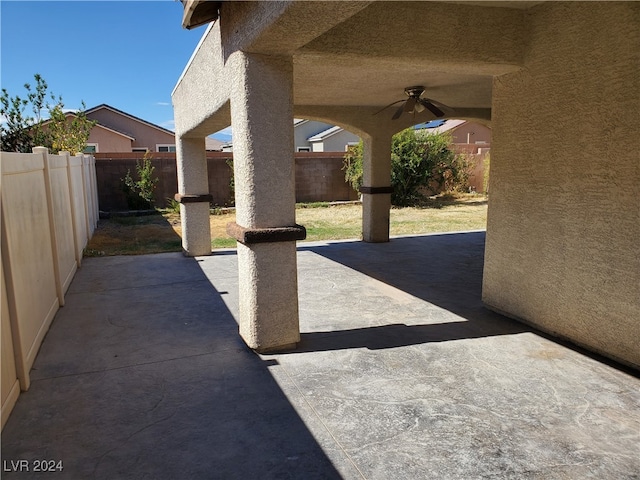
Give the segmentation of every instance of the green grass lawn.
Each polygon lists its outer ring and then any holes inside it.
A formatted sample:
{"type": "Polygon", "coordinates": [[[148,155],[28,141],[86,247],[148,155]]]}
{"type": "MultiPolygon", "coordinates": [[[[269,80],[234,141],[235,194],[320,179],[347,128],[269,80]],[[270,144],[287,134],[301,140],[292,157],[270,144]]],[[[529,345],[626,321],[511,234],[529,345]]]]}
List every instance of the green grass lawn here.
{"type": "MultiPolygon", "coordinates": [[[[167,211],[157,215],[134,217],[114,218],[100,221],[98,227],[85,251],[85,256],[122,255],[181,251],[181,230],[179,214],[167,211]]],[[[444,198],[431,200],[423,207],[392,208],[390,215],[390,235],[395,236],[483,229],[486,225],[487,202],[485,197],[478,195],[465,195],[455,198],[444,198]]],[[[362,206],[358,204],[331,205],[324,203],[297,205],[296,212],[296,223],[306,226],[307,232],[306,241],[357,239],[361,238],[362,221],[362,206]]],[[[237,242],[226,234],[226,224],[235,221],[235,215],[232,211],[228,213],[217,212],[210,216],[212,239],[212,248],[235,248],[237,242]]]]}

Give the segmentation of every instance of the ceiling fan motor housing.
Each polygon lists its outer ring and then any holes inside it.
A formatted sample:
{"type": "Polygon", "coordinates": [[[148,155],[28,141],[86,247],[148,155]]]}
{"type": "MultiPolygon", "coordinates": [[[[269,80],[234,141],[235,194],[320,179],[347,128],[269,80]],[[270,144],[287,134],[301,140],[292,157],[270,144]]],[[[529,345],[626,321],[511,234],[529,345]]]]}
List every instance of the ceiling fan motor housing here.
{"type": "Polygon", "coordinates": [[[419,98],[422,94],[424,92],[425,88],[424,86],[412,86],[414,87],[409,87],[405,88],[405,94],[411,98],[419,98]]]}

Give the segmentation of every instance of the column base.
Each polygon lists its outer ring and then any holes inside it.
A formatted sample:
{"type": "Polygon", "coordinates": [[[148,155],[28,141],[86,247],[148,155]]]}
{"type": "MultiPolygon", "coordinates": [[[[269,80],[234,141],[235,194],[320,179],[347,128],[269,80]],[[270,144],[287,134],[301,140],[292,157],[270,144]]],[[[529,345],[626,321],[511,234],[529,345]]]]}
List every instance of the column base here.
{"type": "Polygon", "coordinates": [[[211,236],[209,216],[209,202],[197,202],[195,203],[181,203],[180,209],[181,213],[182,240],[183,254],[190,257],[211,255],[211,236]]]}
{"type": "Polygon", "coordinates": [[[363,223],[363,241],[374,243],[381,243],[389,241],[389,230],[391,197],[390,193],[382,192],[377,192],[372,194],[362,192],[363,223]]]}
{"type": "Polygon", "coordinates": [[[277,243],[262,243],[246,245],[242,243],[237,244],[239,275],[239,332],[248,347],[260,353],[288,349],[300,342],[298,311],[296,242],[279,242],[277,243]]]}

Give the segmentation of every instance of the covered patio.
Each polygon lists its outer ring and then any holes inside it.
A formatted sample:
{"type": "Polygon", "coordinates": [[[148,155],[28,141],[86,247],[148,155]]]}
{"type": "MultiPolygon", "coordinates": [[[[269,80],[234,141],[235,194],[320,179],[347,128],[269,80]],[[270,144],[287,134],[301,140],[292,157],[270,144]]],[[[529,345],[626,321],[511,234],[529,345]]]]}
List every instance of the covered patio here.
{"type": "Polygon", "coordinates": [[[553,341],[539,332],[484,308],[480,302],[485,232],[395,238],[389,243],[338,242],[297,244],[301,342],[296,350],[261,356],[248,349],[238,335],[238,257],[235,250],[215,251],[212,256],[190,257],[176,254],[85,259],[43,344],[31,374],[31,388],[21,396],[2,433],[3,479],[43,478],[43,473],[33,472],[34,459],[63,461],[63,470],[53,476],[62,479],[331,479],[591,478],[635,479],[640,471],[640,380],[621,367],[553,341]],[[16,471],[25,459],[30,471],[16,471]]]}
{"type": "Polygon", "coordinates": [[[391,137],[398,131],[435,117],[471,119],[492,124],[490,191],[482,296],[485,306],[635,368],[640,368],[640,259],[636,240],[640,237],[640,173],[636,149],[628,142],[640,131],[639,60],[640,5],[636,2],[454,1],[285,1],[251,2],[184,0],[183,27],[207,26],[200,43],[173,90],[179,179],[184,252],[191,257],[210,254],[209,203],[204,137],[230,125],[233,129],[234,177],[237,222],[227,232],[238,241],[240,335],[249,347],[261,353],[289,349],[301,342],[295,242],[305,237],[305,226],[296,224],[293,131],[293,117],[315,119],[339,125],[363,138],[362,241],[374,243],[389,241],[391,137]]]}

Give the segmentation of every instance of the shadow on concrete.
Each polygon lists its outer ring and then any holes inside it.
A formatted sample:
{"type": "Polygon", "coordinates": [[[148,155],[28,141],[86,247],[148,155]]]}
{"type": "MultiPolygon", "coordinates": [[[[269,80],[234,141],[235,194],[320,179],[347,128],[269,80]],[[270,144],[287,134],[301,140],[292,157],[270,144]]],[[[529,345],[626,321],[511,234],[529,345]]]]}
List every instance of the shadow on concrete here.
{"type": "Polygon", "coordinates": [[[297,350],[290,353],[302,353],[310,351],[320,351],[365,348],[372,350],[384,349],[438,342],[442,342],[465,339],[480,338],[499,335],[507,335],[527,332],[532,330],[513,322],[495,329],[496,325],[470,326],[467,321],[424,325],[416,325],[394,324],[328,332],[301,333],[301,341],[297,350]]]}
{"type": "Polygon", "coordinates": [[[195,260],[174,253],[144,256],[85,259],[69,291],[65,307],[59,311],[34,365],[31,389],[22,394],[2,433],[2,458],[5,462],[27,460],[30,471],[16,472],[8,462],[1,478],[42,478],[43,473],[33,471],[34,460],[62,460],[63,471],[55,471],[55,479],[165,479],[258,478],[262,479],[305,478],[327,479],[341,478],[269,371],[273,361],[264,361],[245,347],[238,335],[236,321],[195,260]]]}

